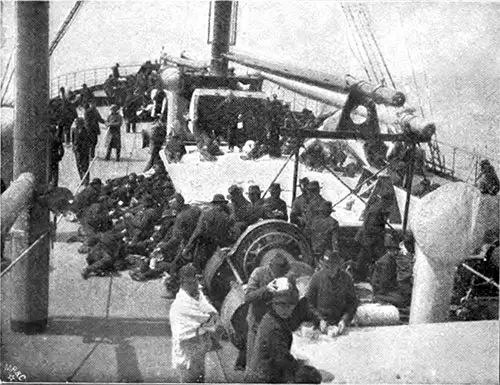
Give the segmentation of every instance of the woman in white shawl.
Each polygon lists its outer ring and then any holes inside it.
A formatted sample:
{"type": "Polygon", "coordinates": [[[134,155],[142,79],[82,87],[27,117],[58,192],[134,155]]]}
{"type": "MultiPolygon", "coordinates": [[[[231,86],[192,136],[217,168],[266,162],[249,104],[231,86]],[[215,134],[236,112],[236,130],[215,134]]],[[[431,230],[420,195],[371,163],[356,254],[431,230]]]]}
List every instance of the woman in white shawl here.
{"type": "Polygon", "coordinates": [[[182,267],[179,272],[180,284],[180,289],[170,308],[170,322],[173,342],[172,357],[173,367],[179,370],[181,383],[189,383],[204,382],[205,366],[205,356],[212,346],[211,334],[215,332],[218,315],[217,311],[199,289],[195,267],[191,264],[182,267]]]}

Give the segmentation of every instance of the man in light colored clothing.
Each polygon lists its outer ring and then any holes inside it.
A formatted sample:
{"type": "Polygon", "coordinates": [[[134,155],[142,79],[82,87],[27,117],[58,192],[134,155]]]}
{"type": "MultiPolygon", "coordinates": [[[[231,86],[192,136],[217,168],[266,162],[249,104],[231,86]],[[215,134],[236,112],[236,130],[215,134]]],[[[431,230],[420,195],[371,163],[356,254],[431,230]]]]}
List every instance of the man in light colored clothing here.
{"type": "Polygon", "coordinates": [[[179,272],[180,282],[181,287],[170,307],[170,322],[172,333],[172,361],[173,367],[179,370],[181,383],[204,383],[205,367],[205,356],[212,346],[212,340],[211,333],[215,332],[218,315],[216,310],[200,290],[196,274],[196,270],[191,263],[182,267],[179,272]]]}

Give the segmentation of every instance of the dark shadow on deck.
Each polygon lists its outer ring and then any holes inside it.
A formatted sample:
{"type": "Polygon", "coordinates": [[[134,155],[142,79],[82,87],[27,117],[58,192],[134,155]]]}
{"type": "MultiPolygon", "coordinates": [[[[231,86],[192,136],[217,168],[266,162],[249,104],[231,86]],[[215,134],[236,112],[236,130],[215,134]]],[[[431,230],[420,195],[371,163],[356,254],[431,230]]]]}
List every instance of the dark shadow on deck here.
{"type": "Polygon", "coordinates": [[[169,320],[165,319],[131,318],[113,318],[91,317],[63,317],[59,316],[49,318],[48,327],[44,334],[47,335],[67,335],[80,336],[84,337],[83,343],[89,343],[102,338],[112,343],[115,341],[120,341],[126,338],[142,336],[147,337],[162,337],[171,336],[169,320]]]}

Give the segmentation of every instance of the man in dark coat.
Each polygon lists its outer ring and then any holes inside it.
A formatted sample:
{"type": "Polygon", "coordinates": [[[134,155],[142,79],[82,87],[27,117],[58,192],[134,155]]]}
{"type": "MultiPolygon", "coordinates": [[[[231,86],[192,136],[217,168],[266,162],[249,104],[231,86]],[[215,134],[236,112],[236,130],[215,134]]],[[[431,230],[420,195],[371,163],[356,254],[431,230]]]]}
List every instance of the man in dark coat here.
{"type": "Polygon", "coordinates": [[[402,243],[398,245],[390,234],[386,234],[384,244],[387,251],[374,265],[374,270],[371,279],[372,286],[374,291],[375,299],[379,301],[390,303],[398,307],[402,307],[409,306],[411,300],[412,286],[413,255],[414,251],[414,241],[411,233],[407,233],[402,243]]]}
{"type": "Polygon", "coordinates": [[[325,255],[326,250],[334,251],[338,251],[338,237],[339,225],[338,221],[331,217],[332,210],[332,203],[329,201],[324,201],[320,206],[317,217],[316,215],[305,230],[305,234],[311,245],[312,252],[316,262],[325,255]]]}
{"type": "Polygon", "coordinates": [[[109,142],[107,147],[107,151],[106,155],[105,160],[110,160],[112,148],[116,149],[116,162],[120,161],[121,141],[121,128],[123,120],[119,112],[119,107],[115,104],[111,106],[111,112],[106,121],[106,124],[109,129],[109,142]]]}
{"type": "Polygon", "coordinates": [[[64,148],[63,144],[61,140],[57,134],[57,127],[50,125],[50,134],[49,138],[50,142],[50,164],[49,183],[54,187],[58,187],[59,171],[59,163],[62,159],[64,155],[64,148]]]}
{"type": "Polygon", "coordinates": [[[233,223],[230,217],[230,211],[227,205],[227,201],[222,194],[215,194],[212,201],[212,207],[208,210],[200,215],[196,228],[187,243],[183,251],[183,256],[188,256],[186,255],[195,249],[193,259],[193,263],[199,272],[202,272],[208,259],[211,257],[218,247],[227,247],[234,241],[232,233],[233,223]]]}
{"type": "Polygon", "coordinates": [[[156,221],[160,218],[159,216],[158,207],[151,195],[147,194],[142,197],[140,208],[135,214],[127,213],[124,217],[129,236],[131,239],[131,244],[134,245],[150,237],[153,232],[156,221]]]}
{"type": "Polygon", "coordinates": [[[322,261],[323,266],[320,270],[312,275],[306,295],[310,310],[317,318],[316,324],[322,333],[326,333],[329,325],[336,325],[338,328],[338,333],[342,334],[350,324],[357,308],[358,302],[355,291],[353,282],[349,274],[342,269],[342,259],[339,253],[327,250],[322,261]]]}
{"type": "Polygon", "coordinates": [[[288,217],[287,208],[286,202],[280,198],[281,190],[281,186],[277,183],[272,183],[269,189],[270,197],[264,200],[264,206],[270,213],[272,218],[277,219],[288,221],[288,217]]]}
{"type": "Polygon", "coordinates": [[[99,112],[96,107],[95,100],[89,100],[89,102],[83,105],[85,109],[84,114],[85,125],[89,136],[90,142],[90,159],[93,159],[95,156],[95,149],[97,145],[98,141],[98,137],[100,134],[100,130],[99,123],[105,123],[99,112]]]}
{"type": "Polygon", "coordinates": [[[296,383],[300,382],[307,383],[321,383],[322,377],[318,370],[310,366],[304,365],[291,354],[291,348],[293,340],[293,327],[290,323],[293,312],[299,301],[298,289],[289,280],[289,289],[276,292],[273,297],[271,310],[264,316],[259,326],[251,359],[247,367],[245,381],[253,383],[296,383]]]}
{"type": "Polygon", "coordinates": [[[500,189],[500,184],[499,179],[496,173],[494,168],[487,159],[480,162],[480,174],[476,182],[477,187],[479,188],[482,194],[497,195],[500,189]]]}
{"type": "Polygon", "coordinates": [[[103,275],[110,271],[119,270],[123,267],[124,250],[123,243],[121,239],[121,234],[110,230],[90,238],[88,243],[90,250],[87,259],[88,266],[82,272],[82,277],[85,281],[92,274],[103,275]]]}
{"type": "Polygon", "coordinates": [[[58,134],[60,138],[65,144],[69,145],[71,141],[71,126],[74,121],[77,117],[76,107],[74,105],[66,96],[64,87],[61,87],[59,91],[59,99],[57,104],[59,108],[57,115],[59,119],[58,120],[58,134]]]}
{"type": "Polygon", "coordinates": [[[313,219],[319,214],[319,210],[322,203],[326,201],[320,193],[320,187],[319,182],[315,181],[310,181],[307,186],[308,194],[308,202],[305,207],[304,220],[305,218],[305,229],[311,224],[313,219]]]}
{"type": "Polygon", "coordinates": [[[252,206],[248,200],[243,196],[243,189],[236,185],[231,185],[228,190],[229,194],[229,198],[231,201],[231,217],[234,222],[235,230],[236,237],[243,233],[248,226],[256,222],[258,218],[254,218],[252,206]]]}
{"type": "Polygon", "coordinates": [[[307,187],[309,183],[309,179],[307,177],[300,179],[299,184],[302,194],[300,195],[293,201],[290,216],[290,222],[298,226],[299,228],[304,229],[306,224],[305,217],[306,208],[309,203],[309,193],[307,187]]]}
{"type": "Polygon", "coordinates": [[[257,185],[253,185],[249,186],[248,191],[247,193],[251,204],[254,207],[258,206],[263,204],[264,200],[260,197],[262,193],[259,186],[257,185]]]}
{"type": "Polygon", "coordinates": [[[78,172],[81,180],[83,178],[83,184],[88,185],[90,174],[86,172],[89,168],[90,158],[91,138],[85,126],[85,122],[83,118],[77,118],[75,124],[73,135],[73,149],[75,156],[78,172]]]}
{"type": "Polygon", "coordinates": [[[250,304],[247,317],[248,331],[246,347],[246,363],[248,368],[253,353],[255,349],[254,345],[259,325],[263,317],[270,309],[270,301],[273,297],[274,292],[276,291],[275,282],[277,278],[283,277],[290,271],[290,265],[287,259],[281,254],[277,253],[268,266],[263,266],[255,268],[251,274],[245,291],[245,302],[250,304]]]}
{"type": "Polygon", "coordinates": [[[138,109],[142,106],[142,96],[138,94],[130,89],[127,95],[123,109],[123,114],[126,121],[126,134],[131,132],[135,133],[138,119],[137,114],[138,109]]]}
{"type": "Polygon", "coordinates": [[[99,178],[94,178],[86,188],[76,195],[73,205],[72,210],[79,218],[87,208],[92,204],[98,201],[99,197],[101,193],[102,183],[99,178]]]}
{"type": "Polygon", "coordinates": [[[150,151],[150,158],[144,170],[147,171],[155,165],[156,163],[161,162],[160,152],[166,138],[166,125],[159,119],[151,126],[150,151]]]}
{"type": "Polygon", "coordinates": [[[392,202],[392,195],[388,193],[384,193],[379,201],[367,208],[364,214],[364,219],[363,226],[356,236],[356,240],[361,244],[361,249],[356,262],[357,264],[354,278],[359,281],[366,281],[369,276],[369,271],[372,264],[384,254],[384,240],[386,223],[390,214],[390,206],[392,202]]]}

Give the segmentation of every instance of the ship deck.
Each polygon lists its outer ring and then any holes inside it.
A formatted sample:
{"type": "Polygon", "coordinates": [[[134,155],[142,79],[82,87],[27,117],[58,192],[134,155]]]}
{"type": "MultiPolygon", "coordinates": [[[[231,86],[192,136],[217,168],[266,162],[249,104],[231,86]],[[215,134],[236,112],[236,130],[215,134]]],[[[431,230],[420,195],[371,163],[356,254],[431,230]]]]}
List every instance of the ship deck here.
{"type": "MultiPolygon", "coordinates": [[[[47,330],[43,334],[29,335],[15,333],[10,330],[9,320],[11,283],[16,277],[16,267],[1,279],[2,309],[1,341],[2,380],[8,381],[14,365],[31,382],[86,382],[97,383],[130,382],[166,383],[179,381],[171,363],[171,341],[168,312],[171,301],[162,297],[161,280],[135,282],[126,271],[111,277],[92,277],[84,281],[80,274],[86,263],[84,255],[78,253],[79,243],[67,243],[68,238],[77,233],[78,224],[63,219],[59,224],[50,262],[49,315],[47,330]]],[[[437,328],[432,325],[421,325],[414,327],[406,325],[375,328],[352,328],[347,335],[329,343],[319,341],[320,345],[298,338],[294,343],[294,351],[302,358],[321,369],[326,382],[388,383],[445,382],[446,377],[454,383],[498,383],[498,321],[457,323],[437,328]],[[445,355],[452,351],[453,355],[446,358],[438,355],[445,355]]],[[[103,161],[104,150],[101,142],[98,148],[98,159],[92,170],[91,177],[99,177],[104,180],[133,172],[141,172],[148,157],[148,149],[141,149],[141,134],[123,134],[122,162],[103,161]]],[[[243,373],[232,370],[238,350],[227,341],[222,341],[222,351],[208,353],[206,382],[243,382],[243,373]]],[[[76,166],[71,149],[67,147],[62,164],[60,185],[74,190],[78,184],[76,166]]],[[[217,167],[228,167],[223,162],[235,163],[239,156],[230,153],[217,167]]],[[[206,166],[194,163],[192,172],[206,166]]],[[[224,190],[228,186],[215,184],[213,188],[224,190]]],[[[172,167],[172,178],[176,181],[176,172],[172,167]]]]}

